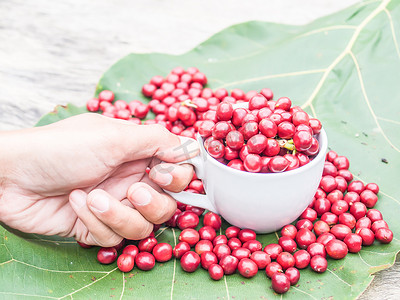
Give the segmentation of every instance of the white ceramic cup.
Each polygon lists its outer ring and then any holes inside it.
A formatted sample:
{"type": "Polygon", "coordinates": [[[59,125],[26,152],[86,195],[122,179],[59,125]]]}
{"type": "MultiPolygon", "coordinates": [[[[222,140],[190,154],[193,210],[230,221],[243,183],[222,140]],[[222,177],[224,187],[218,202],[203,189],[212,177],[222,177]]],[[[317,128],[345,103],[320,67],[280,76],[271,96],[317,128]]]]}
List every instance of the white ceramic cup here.
{"type": "Polygon", "coordinates": [[[290,171],[279,173],[253,173],[241,171],[231,168],[219,162],[208,154],[204,147],[202,139],[198,134],[197,138],[200,144],[200,155],[181,163],[189,163],[194,166],[197,177],[203,180],[205,195],[186,192],[175,193],[169,192],[177,201],[209,210],[221,215],[227,222],[238,227],[251,229],[261,233],[267,233],[275,231],[295,220],[311,202],[319,184],[322,174],[328,142],[326,132],[322,129],[317,136],[320,148],[315,158],[306,165],[290,171]]]}

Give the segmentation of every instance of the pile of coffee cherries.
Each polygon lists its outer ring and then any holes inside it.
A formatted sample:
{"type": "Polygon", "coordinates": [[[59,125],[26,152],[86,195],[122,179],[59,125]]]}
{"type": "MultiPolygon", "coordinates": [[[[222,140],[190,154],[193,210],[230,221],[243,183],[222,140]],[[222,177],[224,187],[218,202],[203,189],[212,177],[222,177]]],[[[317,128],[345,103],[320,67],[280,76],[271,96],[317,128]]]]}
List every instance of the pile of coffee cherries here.
{"type": "MultiPolygon", "coordinates": [[[[173,246],[167,243],[158,243],[155,235],[162,225],[155,225],[152,235],[140,241],[123,241],[114,247],[100,248],[97,256],[99,263],[108,264],[117,261],[118,268],[124,272],[130,272],[134,267],[146,271],[153,269],[158,261],[162,263],[172,259],[178,259],[183,270],[187,272],[193,272],[200,268],[206,269],[213,280],[219,280],[225,275],[237,273],[246,278],[254,277],[261,269],[271,281],[273,290],[278,293],[285,293],[301,279],[299,269],[309,268],[318,273],[326,272],[328,265],[327,258],[342,259],[349,253],[357,253],[365,246],[370,246],[376,241],[385,244],[392,242],[393,235],[381,213],[374,207],[378,200],[379,186],[374,183],[365,184],[355,179],[349,169],[349,159],[330,150],[327,154],[320,184],[311,203],[293,224],[282,227],[277,243],[263,245],[252,230],[230,226],[221,234],[222,219],[212,211],[204,213],[204,209],[180,203],[174,215],[163,226],[180,228],[179,242],[173,246]],[[199,225],[202,216],[203,227],[199,225]]],[[[299,108],[291,105],[291,100],[285,97],[273,101],[273,92],[269,89],[245,93],[238,89],[232,90],[230,96],[226,89],[212,90],[203,86],[208,82],[206,76],[195,68],[176,68],[165,78],[156,75],[142,89],[143,94],[152,99],[147,105],[135,100],[128,103],[122,100],[114,100],[114,93],[107,90],[100,92],[98,98],[89,100],[86,105],[89,111],[101,110],[103,115],[127,120],[139,124],[162,124],[173,133],[194,138],[197,131],[205,138],[205,147],[211,156],[230,167],[251,172],[277,172],[288,171],[308,163],[318,151],[319,146],[315,136],[321,129],[321,123],[316,119],[311,118],[299,108]],[[140,121],[151,111],[156,115],[154,120],[140,121]],[[247,103],[247,108],[233,108],[240,103],[247,103]]],[[[203,182],[194,176],[186,190],[195,193],[204,193],[203,182]]],[[[79,243],[85,249],[91,246],[79,243]]]]}
{"type": "Polygon", "coordinates": [[[195,138],[197,132],[205,139],[204,146],[211,156],[230,167],[243,171],[264,173],[289,171],[308,163],[318,152],[319,148],[318,140],[314,137],[321,131],[321,123],[318,119],[312,118],[298,106],[292,106],[291,100],[286,97],[280,97],[277,101],[273,101],[273,92],[266,87],[259,92],[253,91],[246,93],[239,89],[233,89],[230,94],[226,89],[221,88],[214,91],[209,88],[204,88],[207,82],[207,77],[196,68],[192,67],[185,70],[177,66],[165,78],[159,75],[155,76],[146,84],[142,88],[143,95],[151,99],[147,105],[137,100],[128,103],[123,100],[114,100],[114,93],[108,90],[101,91],[96,99],[92,99],[87,102],[88,111],[102,111],[103,115],[127,120],[139,124],[147,115],[150,110],[156,115],[154,119],[144,121],[143,124],[160,124],[164,126],[174,134],[195,138]]]}

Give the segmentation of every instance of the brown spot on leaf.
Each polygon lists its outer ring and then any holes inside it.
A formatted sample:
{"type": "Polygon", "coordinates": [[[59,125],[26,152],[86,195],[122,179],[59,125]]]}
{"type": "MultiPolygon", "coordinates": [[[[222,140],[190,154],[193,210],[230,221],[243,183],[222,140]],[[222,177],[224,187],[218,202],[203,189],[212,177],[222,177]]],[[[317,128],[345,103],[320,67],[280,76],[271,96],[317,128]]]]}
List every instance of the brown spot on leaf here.
{"type": "Polygon", "coordinates": [[[96,277],[92,276],[91,279],[92,281],[96,281],[98,279],[96,277]]]}
{"type": "Polygon", "coordinates": [[[386,164],[388,164],[388,160],[386,158],[382,158],[381,161],[386,164]]]}

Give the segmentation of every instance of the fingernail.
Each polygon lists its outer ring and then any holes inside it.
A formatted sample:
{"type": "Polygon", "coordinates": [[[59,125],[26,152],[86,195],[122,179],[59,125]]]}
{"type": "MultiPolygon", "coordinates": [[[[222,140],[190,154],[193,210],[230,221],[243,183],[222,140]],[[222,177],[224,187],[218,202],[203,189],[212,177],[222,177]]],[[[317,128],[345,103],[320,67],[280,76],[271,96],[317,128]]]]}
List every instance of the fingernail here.
{"type": "Polygon", "coordinates": [[[141,187],[132,192],[131,197],[134,202],[134,204],[141,206],[146,205],[150,203],[152,197],[150,192],[146,189],[141,187]]]}
{"type": "Polygon", "coordinates": [[[91,207],[99,212],[104,212],[108,210],[109,208],[109,200],[107,196],[101,193],[96,193],[93,199],[90,204],[91,207]]]}
{"type": "Polygon", "coordinates": [[[156,180],[159,185],[166,186],[170,184],[171,184],[172,180],[173,180],[173,176],[169,173],[157,173],[156,178],[156,180]]]}
{"type": "Polygon", "coordinates": [[[76,206],[74,207],[80,208],[86,205],[86,201],[87,195],[84,191],[79,190],[75,190],[70,194],[70,198],[71,202],[76,206]]]}

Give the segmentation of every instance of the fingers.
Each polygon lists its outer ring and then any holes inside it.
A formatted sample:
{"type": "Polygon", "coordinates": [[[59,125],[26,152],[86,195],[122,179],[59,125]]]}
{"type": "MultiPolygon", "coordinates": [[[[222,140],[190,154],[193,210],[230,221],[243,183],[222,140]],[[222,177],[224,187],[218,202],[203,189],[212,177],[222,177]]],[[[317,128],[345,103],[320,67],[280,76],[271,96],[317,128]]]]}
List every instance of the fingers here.
{"type": "Polygon", "coordinates": [[[161,163],[154,166],[150,171],[149,176],[151,180],[167,190],[174,192],[179,192],[185,189],[190,182],[192,178],[194,173],[193,166],[189,164],[185,164],[179,165],[168,163],[161,163]]]}
{"type": "Polygon", "coordinates": [[[127,195],[128,200],[133,204],[138,212],[142,215],[150,222],[156,224],[161,224],[169,220],[176,210],[176,202],[173,198],[166,194],[158,192],[154,189],[148,185],[144,183],[134,183],[129,189],[127,195]]]}
{"type": "Polygon", "coordinates": [[[149,236],[153,229],[153,224],[144,218],[141,213],[134,209],[125,205],[106,192],[100,189],[96,189],[89,193],[87,199],[87,204],[92,213],[102,222],[105,224],[120,236],[133,240],[141,239],[149,236]]]}
{"type": "Polygon", "coordinates": [[[122,236],[119,235],[102,222],[91,212],[86,203],[87,201],[87,195],[84,191],[80,190],[75,190],[70,193],[69,200],[72,207],[78,217],[77,224],[74,225],[79,228],[76,231],[76,238],[80,241],[90,245],[97,245],[105,247],[110,247],[118,244],[122,240],[122,236]],[[82,222],[84,226],[80,223],[82,222]]]}
{"type": "MultiPolygon", "coordinates": [[[[125,159],[129,160],[140,159],[154,156],[164,161],[171,162],[179,162],[196,156],[199,152],[199,146],[197,141],[193,139],[176,135],[171,133],[164,127],[158,124],[142,126],[134,126],[128,123],[120,128],[118,131],[116,143],[121,147],[126,155],[125,159]]],[[[115,131],[113,133],[115,136],[115,131]]]]}

